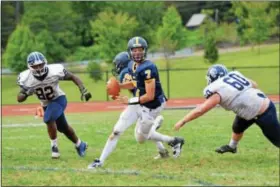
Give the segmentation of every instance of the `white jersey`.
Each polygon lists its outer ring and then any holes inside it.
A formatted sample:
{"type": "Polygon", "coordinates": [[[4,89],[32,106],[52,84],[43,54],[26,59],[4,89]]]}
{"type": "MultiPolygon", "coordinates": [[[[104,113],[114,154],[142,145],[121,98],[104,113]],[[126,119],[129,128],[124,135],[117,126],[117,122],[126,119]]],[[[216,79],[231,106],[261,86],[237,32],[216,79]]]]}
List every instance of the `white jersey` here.
{"type": "Polygon", "coordinates": [[[230,110],[237,114],[238,116],[247,120],[253,119],[257,115],[260,110],[262,103],[265,98],[265,96],[263,92],[257,89],[253,88],[251,82],[244,76],[240,72],[236,71],[232,71],[225,76],[215,81],[209,85],[204,89],[204,97],[209,98],[212,94],[217,93],[220,95],[221,99],[220,105],[226,110],[230,110]]]}
{"type": "Polygon", "coordinates": [[[32,89],[37,96],[43,106],[45,106],[50,102],[48,101],[53,100],[57,98],[62,95],[66,95],[65,94],[59,87],[59,80],[63,79],[65,75],[65,70],[62,64],[52,64],[48,65],[48,69],[47,76],[42,80],[35,78],[30,70],[26,70],[20,73],[18,79],[18,85],[26,89],[32,89]]]}

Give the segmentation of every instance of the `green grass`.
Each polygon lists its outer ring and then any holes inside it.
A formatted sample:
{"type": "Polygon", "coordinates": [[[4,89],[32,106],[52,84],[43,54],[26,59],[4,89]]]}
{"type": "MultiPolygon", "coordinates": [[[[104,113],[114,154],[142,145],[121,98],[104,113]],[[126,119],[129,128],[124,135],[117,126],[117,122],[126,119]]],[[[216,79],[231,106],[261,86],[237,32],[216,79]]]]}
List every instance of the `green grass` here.
{"type": "Polygon", "coordinates": [[[165,119],[160,132],[171,135],[183,136],[186,140],[181,157],[177,159],[170,158],[163,160],[153,160],[153,156],[157,154],[155,144],[151,142],[140,144],[136,143],[134,136],[134,126],[129,128],[122,136],[115,151],[109,156],[103,167],[94,172],[86,170],[87,165],[95,158],[99,157],[114,124],[118,118],[120,112],[67,114],[68,120],[81,138],[90,144],[85,158],[79,158],[74,149],[74,145],[60,133],[58,140],[61,156],[60,160],[51,160],[50,155],[50,142],[47,135],[46,128],[41,121],[30,116],[3,117],[2,138],[2,186],[28,186],[32,185],[41,186],[105,186],[120,185],[124,186],[133,185],[160,185],[179,186],[194,185],[229,185],[233,186],[240,185],[260,186],[273,185],[279,185],[279,150],[272,145],[262,134],[260,129],[255,125],[249,128],[239,146],[238,153],[220,155],[215,153],[214,149],[219,146],[228,143],[231,135],[231,126],[234,115],[221,109],[214,109],[202,118],[190,123],[178,132],[172,130],[173,124],[185,114],[186,110],[163,111],[165,119]],[[13,124],[22,124],[27,126],[7,128],[13,124]],[[28,127],[27,124],[42,124],[42,126],[28,127]]]}
{"type": "MultiPolygon", "coordinates": [[[[172,69],[185,68],[206,68],[201,70],[170,71],[170,98],[201,97],[206,83],[205,76],[206,71],[209,64],[205,64],[202,56],[195,56],[181,59],[173,59],[170,63],[172,69]]],[[[256,51],[249,50],[243,51],[220,54],[220,58],[219,62],[224,64],[230,68],[233,67],[243,67],[250,66],[254,67],[263,66],[279,66],[279,45],[269,45],[261,48],[261,52],[259,56],[256,51]]],[[[268,94],[279,94],[279,67],[277,68],[266,68],[260,69],[256,68],[250,69],[246,69],[242,68],[238,69],[246,76],[256,81],[261,89],[268,94]]],[[[16,104],[16,96],[19,89],[16,84],[16,80],[17,76],[13,75],[6,76],[2,76],[2,93],[3,97],[2,104],[16,104]]],[[[104,73],[103,81],[95,82],[91,80],[87,74],[76,74],[82,79],[86,86],[93,96],[92,101],[102,101],[106,100],[106,92],[105,90],[106,78],[104,73]]],[[[80,94],[75,85],[71,82],[61,82],[60,86],[67,94],[68,101],[73,102],[80,102],[80,94]]],[[[160,77],[165,93],[167,94],[167,71],[160,71],[160,77]]],[[[160,69],[165,69],[165,63],[163,60],[155,61],[160,69]]],[[[36,103],[38,102],[36,97],[30,97],[25,103],[36,103]]]]}

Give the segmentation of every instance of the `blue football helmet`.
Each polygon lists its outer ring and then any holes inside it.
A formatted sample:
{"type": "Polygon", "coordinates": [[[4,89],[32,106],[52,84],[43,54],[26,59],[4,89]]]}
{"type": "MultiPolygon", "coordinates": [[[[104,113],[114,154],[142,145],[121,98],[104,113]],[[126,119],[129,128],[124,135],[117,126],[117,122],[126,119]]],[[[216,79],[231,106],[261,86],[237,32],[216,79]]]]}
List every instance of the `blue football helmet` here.
{"type": "Polygon", "coordinates": [[[121,52],[116,55],[113,61],[114,68],[112,70],[112,74],[115,76],[119,75],[122,70],[127,67],[130,60],[130,56],[129,56],[128,52],[124,51],[125,52],[121,52]]]}
{"type": "Polygon", "coordinates": [[[206,77],[207,81],[207,83],[208,85],[212,83],[221,77],[225,77],[223,76],[227,75],[228,71],[226,67],[224,65],[220,64],[216,64],[212,66],[208,69],[206,77]]]}
{"type": "Polygon", "coordinates": [[[131,59],[135,61],[136,62],[141,62],[146,58],[148,47],[148,45],[145,39],[141,37],[137,36],[135,37],[134,37],[129,40],[127,49],[131,59]],[[133,50],[135,48],[143,48],[143,52],[138,52],[134,53],[133,50]]]}
{"type": "Polygon", "coordinates": [[[30,70],[34,76],[40,77],[46,74],[48,70],[47,65],[47,61],[45,57],[42,53],[38,52],[35,51],[35,52],[30,53],[27,58],[27,65],[30,70]]]}

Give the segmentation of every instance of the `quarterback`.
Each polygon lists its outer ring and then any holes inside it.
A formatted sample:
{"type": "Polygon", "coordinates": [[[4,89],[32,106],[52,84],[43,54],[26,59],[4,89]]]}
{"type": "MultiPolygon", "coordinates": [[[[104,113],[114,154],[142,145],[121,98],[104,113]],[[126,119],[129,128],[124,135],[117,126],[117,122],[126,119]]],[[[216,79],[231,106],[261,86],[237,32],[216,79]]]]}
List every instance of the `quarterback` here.
{"type": "MultiPolygon", "coordinates": [[[[128,105],[125,109],[121,114],[118,120],[113,129],[113,131],[109,137],[99,159],[95,159],[88,167],[88,169],[91,169],[103,166],[106,159],[112,152],[115,148],[120,137],[125,131],[137,121],[138,117],[137,113],[135,112],[137,108],[137,105],[128,105]]],[[[121,83],[131,82],[132,80],[131,76],[128,71],[128,65],[130,61],[130,58],[128,52],[123,51],[125,52],[121,52],[116,55],[113,61],[114,68],[112,70],[112,74],[119,77],[119,81],[121,83]]],[[[161,142],[155,141],[157,142],[155,142],[159,151],[159,155],[155,157],[155,159],[164,158],[168,157],[168,151],[166,150],[161,142]]],[[[161,115],[156,118],[155,122],[157,127],[156,126],[157,130],[160,127],[163,120],[163,118],[161,115]]],[[[136,90],[131,88],[130,92],[134,95],[136,90]]]]}

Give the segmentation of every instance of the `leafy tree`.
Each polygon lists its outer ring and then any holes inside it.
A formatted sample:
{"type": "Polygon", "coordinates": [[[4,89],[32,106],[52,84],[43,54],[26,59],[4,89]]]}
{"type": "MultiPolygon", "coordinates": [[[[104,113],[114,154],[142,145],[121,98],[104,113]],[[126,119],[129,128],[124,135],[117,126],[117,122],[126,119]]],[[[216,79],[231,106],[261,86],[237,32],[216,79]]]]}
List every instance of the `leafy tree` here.
{"type": "Polygon", "coordinates": [[[36,50],[38,45],[35,40],[35,38],[33,34],[27,26],[22,25],[18,25],[15,31],[13,32],[9,38],[7,47],[5,52],[3,56],[3,62],[12,70],[18,73],[26,69],[27,69],[27,64],[26,59],[29,53],[36,50]]]}
{"type": "Polygon", "coordinates": [[[102,80],[103,77],[101,76],[103,75],[101,66],[100,65],[100,64],[93,61],[90,61],[87,67],[87,71],[92,79],[96,82],[100,80],[102,80]]]}
{"type": "Polygon", "coordinates": [[[18,21],[20,20],[20,18],[23,12],[23,2],[17,1],[2,1],[1,4],[1,50],[3,50],[5,48],[7,44],[8,38],[12,32],[13,32],[16,27],[17,22],[18,21]],[[18,20],[17,21],[17,19],[18,16],[18,20]],[[18,5],[18,9],[17,7],[18,5]]]}
{"type": "Polygon", "coordinates": [[[182,25],[182,21],[180,16],[175,7],[172,6],[168,8],[163,17],[162,26],[158,28],[157,33],[157,38],[159,47],[163,49],[164,53],[168,56],[173,53],[176,51],[174,50],[180,49],[186,46],[187,37],[186,30],[182,25]]]}
{"type": "Polygon", "coordinates": [[[136,21],[139,23],[136,30],[132,33],[131,32],[131,37],[136,36],[141,36],[145,38],[149,44],[149,47],[151,47],[157,43],[156,38],[156,31],[159,26],[160,26],[165,9],[164,2],[141,1],[140,1],[135,1],[131,2],[109,2],[107,3],[108,7],[111,7],[115,14],[116,13],[122,12],[127,14],[132,17],[135,17],[136,21]]]}
{"type": "Polygon", "coordinates": [[[31,30],[35,35],[37,37],[38,34],[40,39],[41,37],[41,42],[48,42],[46,51],[47,56],[52,56],[55,62],[60,62],[64,60],[69,54],[73,53],[80,42],[81,38],[77,36],[75,32],[76,26],[73,20],[77,19],[79,17],[73,11],[71,6],[71,2],[24,2],[24,6],[25,12],[22,19],[22,23],[29,26],[31,30]],[[44,35],[46,39],[42,38],[44,35]],[[52,41],[46,41],[50,39],[52,41]],[[55,48],[58,51],[54,51],[55,48]]]}
{"type": "Polygon", "coordinates": [[[208,16],[203,26],[202,25],[202,30],[204,33],[203,43],[204,49],[204,57],[205,61],[210,63],[214,63],[218,60],[219,56],[218,51],[216,44],[216,40],[217,36],[216,33],[217,29],[217,25],[216,23],[212,21],[212,19],[208,16]]]}
{"type": "Polygon", "coordinates": [[[100,57],[107,62],[111,62],[114,56],[118,53],[127,49],[127,44],[128,40],[134,32],[138,25],[137,21],[134,17],[130,17],[127,13],[114,13],[110,10],[99,13],[96,20],[91,23],[92,31],[93,35],[96,35],[96,44],[99,51],[100,57]]]}

